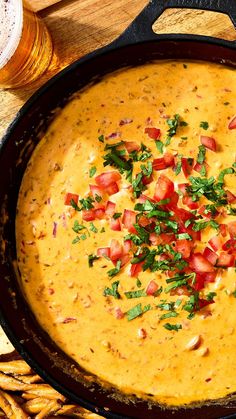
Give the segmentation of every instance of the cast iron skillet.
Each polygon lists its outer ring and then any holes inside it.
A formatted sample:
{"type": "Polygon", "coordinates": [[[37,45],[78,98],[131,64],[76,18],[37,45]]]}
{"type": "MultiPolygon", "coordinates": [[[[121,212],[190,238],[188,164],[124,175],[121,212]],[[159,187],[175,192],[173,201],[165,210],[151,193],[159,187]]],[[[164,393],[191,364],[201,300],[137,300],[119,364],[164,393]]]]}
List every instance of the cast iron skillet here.
{"type": "Polygon", "coordinates": [[[236,27],[236,0],[152,0],[122,35],[110,45],[92,53],[71,65],[57,75],[38,91],[33,96],[19,112],[3,139],[0,152],[0,199],[1,203],[0,232],[1,236],[0,257],[0,275],[1,323],[8,336],[23,358],[49,383],[64,395],[87,408],[109,418],[136,418],[163,419],[174,418],[211,419],[225,416],[236,417],[236,402],[233,397],[227,400],[227,405],[218,402],[193,409],[165,410],[156,405],[150,406],[144,401],[133,398],[130,404],[120,394],[110,387],[104,390],[95,377],[83,370],[58,349],[37,323],[21,293],[17,281],[16,248],[15,243],[14,224],[18,191],[24,171],[33,149],[53,117],[54,110],[64,104],[72,94],[93,80],[97,80],[103,75],[116,69],[129,65],[135,65],[155,59],[179,59],[204,60],[236,66],[236,43],[203,36],[183,35],[156,35],[152,30],[152,25],[165,9],[173,7],[203,9],[227,13],[236,27]]]}

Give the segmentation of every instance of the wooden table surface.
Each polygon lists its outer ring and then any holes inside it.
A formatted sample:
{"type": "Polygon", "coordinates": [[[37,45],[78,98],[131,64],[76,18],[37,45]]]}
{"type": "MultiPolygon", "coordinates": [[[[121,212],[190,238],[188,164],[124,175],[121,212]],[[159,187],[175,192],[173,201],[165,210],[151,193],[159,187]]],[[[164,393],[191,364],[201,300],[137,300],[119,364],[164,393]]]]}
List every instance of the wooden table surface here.
{"type": "MultiPolygon", "coordinates": [[[[34,88],[11,90],[0,90],[0,138],[18,110],[31,94],[49,78],[70,63],[87,53],[112,41],[121,33],[149,1],[146,0],[28,0],[34,10],[38,12],[49,28],[53,39],[56,55],[46,75],[38,81],[34,88]]],[[[228,39],[236,39],[236,34],[228,16],[208,12],[172,9],[166,11],[154,26],[155,31],[160,33],[171,32],[185,32],[211,35],[228,39]]],[[[0,353],[11,352],[11,346],[0,329],[0,353]]]]}

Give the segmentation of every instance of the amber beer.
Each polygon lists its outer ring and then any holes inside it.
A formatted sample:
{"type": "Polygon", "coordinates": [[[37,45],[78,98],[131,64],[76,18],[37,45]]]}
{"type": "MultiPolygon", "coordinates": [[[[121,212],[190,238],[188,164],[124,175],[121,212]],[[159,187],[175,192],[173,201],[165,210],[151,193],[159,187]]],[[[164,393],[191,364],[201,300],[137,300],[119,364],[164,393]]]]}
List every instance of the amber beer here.
{"type": "Polygon", "coordinates": [[[10,88],[19,87],[31,83],[41,76],[48,67],[51,61],[53,51],[51,39],[50,35],[43,21],[33,12],[29,9],[26,3],[21,0],[0,0],[0,87],[10,88]]]}

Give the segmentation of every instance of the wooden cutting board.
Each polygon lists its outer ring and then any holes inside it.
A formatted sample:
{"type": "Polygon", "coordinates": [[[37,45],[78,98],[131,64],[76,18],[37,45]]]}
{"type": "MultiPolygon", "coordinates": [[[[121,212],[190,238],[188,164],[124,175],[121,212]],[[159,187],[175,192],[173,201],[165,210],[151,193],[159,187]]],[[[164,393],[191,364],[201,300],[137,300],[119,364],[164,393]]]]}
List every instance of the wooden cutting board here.
{"type": "MultiPolygon", "coordinates": [[[[117,37],[129,24],[148,2],[147,0],[32,0],[28,0],[34,10],[38,12],[47,25],[52,35],[55,51],[53,62],[46,75],[37,82],[33,87],[15,90],[0,90],[0,138],[18,110],[34,91],[53,75],[65,66],[91,51],[109,43],[117,37]]],[[[172,9],[166,11],[154,26],[154,30],[158,33],[183,32],[211,35],[228,39],[236,39],[236,35],[229,18],[226,16],[208,12],[172,9]]],[[[10,352],[12,347],[0,329],[0,353],[10,352]]]]}

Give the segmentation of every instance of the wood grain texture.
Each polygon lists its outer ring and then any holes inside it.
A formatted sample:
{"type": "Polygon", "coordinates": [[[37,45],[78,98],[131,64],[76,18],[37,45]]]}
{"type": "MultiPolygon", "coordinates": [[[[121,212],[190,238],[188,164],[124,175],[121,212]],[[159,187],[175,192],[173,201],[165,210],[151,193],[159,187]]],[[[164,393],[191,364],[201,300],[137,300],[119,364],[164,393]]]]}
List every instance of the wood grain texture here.
{"type": "Polygon", "coordinates": [[[50,6],[63,0],[28,0],[28,2],[33,10],[37,12],[50,6]]]}

